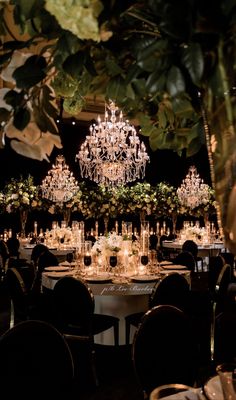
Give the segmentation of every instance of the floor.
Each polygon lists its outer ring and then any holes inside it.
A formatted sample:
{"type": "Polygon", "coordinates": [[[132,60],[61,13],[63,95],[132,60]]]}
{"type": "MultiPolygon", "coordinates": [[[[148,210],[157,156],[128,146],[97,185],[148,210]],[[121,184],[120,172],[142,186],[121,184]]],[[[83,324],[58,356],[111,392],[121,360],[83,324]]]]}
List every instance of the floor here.
{"type": "MultiPolygon", "coordinates": [[[[110,346],[96,345],[96,366],[99,383],[98,387],[95,386],[88,366],[82,361],[80,370],[79,370],[74,389],[72,394],[65,397],[68,399],[77,398],[81,400],[143,400],[142,392],[136,379],[131,357],[131,346],[110,346]]],[[[9,328],[10,320],[10,302],[5,283],[0,283],[0,334],[4,333],[9,328]]],[[[203,384],[208,378],[214,374],[211,370],[211,366],[203,366],[200,372],[198,385],[203,384]]]]}

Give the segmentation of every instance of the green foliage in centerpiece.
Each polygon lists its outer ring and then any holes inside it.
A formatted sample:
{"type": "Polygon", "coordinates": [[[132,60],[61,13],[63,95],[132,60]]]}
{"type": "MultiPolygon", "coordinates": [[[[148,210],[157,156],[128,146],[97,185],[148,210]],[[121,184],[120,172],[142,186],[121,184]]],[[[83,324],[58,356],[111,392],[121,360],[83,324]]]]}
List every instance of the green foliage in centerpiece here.
{"type": "Polygon", "coordinates": [[[39,188],[35,185],[33,177],[30,174],[27,178],[21,177],[18,179],[12,178],[5,186],[3,190],[5,209],[5,211],[10,212],[15,212],[19,209],[25,210],[40,209],[42,208],[43,202],[42,198],[40,198],[39,192],[39,188]]]}

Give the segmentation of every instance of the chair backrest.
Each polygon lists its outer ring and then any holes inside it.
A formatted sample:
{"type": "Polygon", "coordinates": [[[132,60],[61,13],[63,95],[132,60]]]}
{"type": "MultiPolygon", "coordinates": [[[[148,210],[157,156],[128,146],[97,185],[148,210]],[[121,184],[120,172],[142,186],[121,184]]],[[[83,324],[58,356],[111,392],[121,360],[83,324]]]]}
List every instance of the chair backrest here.
{"type": "Polygon", "coordinates": [[[91,291],[84,281],[70,276],[66,276],[58,280],[54,287],[52,295],[52,305],[56,326],[64,331],[70,333],[67,328],[70,326],[76,326],[81,329],[81,334],[88,334],[89,332],[91,321],[91,317],[94,312],[94,298],[91,291]]]}
{"type": "Polygon", "coordinates": [[[154,307],[154,306],[167,304],[175,306],[185,311],[188,307],[190,289],[189,284],[184,276],[176,272],[173,272],[165,276],[163,276],[161,280],[157,282],[150,299],[150,308],[154,307]]]}
{"type": "Polygon", "coordinates": [[[9,254],[9,256],[12,256],[19,257],[20,241],[16,237],[12,237],[8,239],[6,243],[8,248],[9,254]]]}
{"type": "Polygon", "coordinates": [[[15,268],[9,268],[6,273],[6,282],[8,291],[13,305],[15,318],[19,318],[20,320],[24,319],[23,320],[28,318],[28,308],[27,289],[22,276],[20,272],[15,268]]]}
{"type": "Polygon", "coordinates": [[[56,328],[46,322],[33,320],[29,320],[20,323],[11,328],[0,337],[0,377],[1,387],[7,385],[9,394],[15,389],[18,395],[22,394],[26,395],[30,393],[34,397],[42,393],[47,397],[48,391],[55,393],[57,389],[61,390],[65,388],[72,382],[74,374],[74,368],[71,353],[66,341],[56,328]]]}
{"type": "Polygon", "coordinates": [[[209,273],[208,274],[208,278],[209,288],[212,293],[214,292],[218,277],[225,263],[225,262],[222,256],[218,255],[219,256],[213,256],[209,258],[209,264],[208,269],[209,273]]]}
{"type": "Polygon", "coordinates": [[[192,240],[187,240],[183,243],[182,247],[182,251],[187,251],[191,253],[194,257],[196,260],[198,253],[198,247],[197,243],[192,240]]]}
{"type": "Polygon", "coordinates": [[[194,272],[196,264],[196,262],[193,255],[190,252],[186,251],[181,251],[176,257],[174,261],[174,263],[185,266],[191,271],[194,272]]]}
{"type": "Polygon", "coordinates": [[[219,297],[224,297],[227,292],[228,286],[231,280],[231,268],[229,264],[225,264],[221,270],[216,283],[215,289],[218,296],[219,297]]]}
{"type": "Polygon", "coordinates": [[[215,320],[214,339],[214,360],[216,365],[225,362],[236,362],[236,343],[235,339],[236,335],[236,311],[234,306],[234,310],[226,311],[222,312],[216,316],[215,320]]]}
{"type": "Polygon", "coordinates": [[[184,312],[173,306],[169,305],[161,305],[153,308],[145,314],[135,334],[132,349],[132,355],[134,367],[138,380],[144,392],[148,395],[156,387],[161,385],[175,382],[193,386],[196,376],[197,361],[196,354],[196,346],[192,329],[189,318],[184,312]]]}

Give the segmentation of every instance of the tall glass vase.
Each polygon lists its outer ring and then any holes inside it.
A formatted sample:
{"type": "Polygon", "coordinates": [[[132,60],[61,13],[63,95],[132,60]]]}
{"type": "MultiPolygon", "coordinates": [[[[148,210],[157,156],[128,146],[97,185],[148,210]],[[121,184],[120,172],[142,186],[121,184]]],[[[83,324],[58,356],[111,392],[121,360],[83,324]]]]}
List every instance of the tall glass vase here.
{"type": "Polygon", "coordinates": [[[28,215],[28,210],[20,208],[19,210],[20,214],[20,225],[21,223],[20,234],[23,239],[24,238],[26,237],[26,231],[25,231],[28,215]]]}
{"type": "Polygon", "coordinates": [[[65,221],[66,227],[68,227],[70,222],[71,214],[71,208],[67,208],[67,206],[63,211],[63,220],[65,221]]]}
{"type": "Polygon", "coordinates": [[[108,233],[108,228],[109,218],[110,217],[106,216],[104,218],[104,234],[107,235],[108,233]]]}

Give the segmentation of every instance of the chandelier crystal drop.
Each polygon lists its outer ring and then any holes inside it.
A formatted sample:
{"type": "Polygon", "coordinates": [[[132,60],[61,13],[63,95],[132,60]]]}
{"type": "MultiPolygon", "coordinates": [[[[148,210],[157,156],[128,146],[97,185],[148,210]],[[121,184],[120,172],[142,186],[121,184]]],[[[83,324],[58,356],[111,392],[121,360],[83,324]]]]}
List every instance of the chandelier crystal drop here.
{"type": "Polygon", "coordinates": [[[63,155],[58,155],[55,161],[55,165],[53,165],[51,170],[49,170],[48,174],[42,182],[41,187],[42,192],[42,196],[52,201],[61,205],[65,202],[69,201],[76,193],[79,189],[78,184],[74,177],[72,172],[69,171],[69,166],[65,163],[65,159],[63,155]]]}
{"type": "Polygon", "coordinates": [[[105,110],[105,116],[103,122],[99,116],[96,124],[90,125],[90,134],[86,136],[86,139],[75,158],[79,161],[82,178],[87,178],[93,181],[109,186],[114,186],[123,184],[144,178],[146,163],[149,160],[144,143],[141,143],[134,127],[130,125],[128,120],[124,121],[122,111],[116,116],[117,111],[119,110],[115,103],[111,101],[108,107],[111,115],[109,120],[108,110],[105,110]]]}
{"type": "Polygon", "coordinates": [[[186,177],[181,185],[177,190],[177,195],[181,204],[190,208],[193,209],[201,204],[206,204],[209,200],[210,195],[209,190],[209,186],[200,178],[195,166],[191,166],[186,177]]]}

